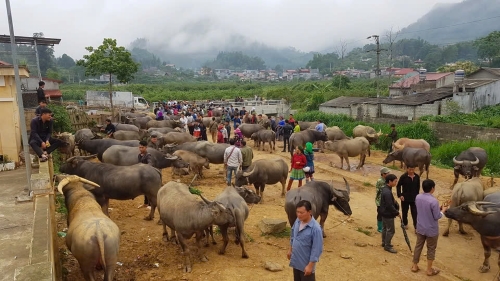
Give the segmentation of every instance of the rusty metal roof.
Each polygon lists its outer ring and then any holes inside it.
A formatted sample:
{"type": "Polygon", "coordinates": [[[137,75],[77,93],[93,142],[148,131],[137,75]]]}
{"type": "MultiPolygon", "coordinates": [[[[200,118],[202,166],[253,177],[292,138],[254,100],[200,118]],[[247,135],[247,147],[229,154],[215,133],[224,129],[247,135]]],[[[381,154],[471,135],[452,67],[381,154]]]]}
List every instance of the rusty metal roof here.
{"type": "MultiPolygon", "coordinates": [[[[61,39],[52,38],[36,37],[15,36],[15,40],[16,44],[25,44],[34,45],[36,40],[36,45],[52,46],[56,45],[60,43],[61,39]]],[[[10,36],[8,35],[0,35],[0,43],[11,43],[10,36]]]]}

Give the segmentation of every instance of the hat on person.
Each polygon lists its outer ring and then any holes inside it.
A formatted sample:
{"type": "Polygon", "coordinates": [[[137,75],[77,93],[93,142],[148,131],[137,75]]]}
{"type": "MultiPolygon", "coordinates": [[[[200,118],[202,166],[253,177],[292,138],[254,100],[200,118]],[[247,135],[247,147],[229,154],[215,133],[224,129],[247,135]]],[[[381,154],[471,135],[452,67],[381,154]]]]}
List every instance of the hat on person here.
{"type": "Polygon", "coordinates": [[[387,174],[391,172],[390,169],[386,168],[388,167],[383,167],[382,169],[381,167],[380,174],[387,174]]]}

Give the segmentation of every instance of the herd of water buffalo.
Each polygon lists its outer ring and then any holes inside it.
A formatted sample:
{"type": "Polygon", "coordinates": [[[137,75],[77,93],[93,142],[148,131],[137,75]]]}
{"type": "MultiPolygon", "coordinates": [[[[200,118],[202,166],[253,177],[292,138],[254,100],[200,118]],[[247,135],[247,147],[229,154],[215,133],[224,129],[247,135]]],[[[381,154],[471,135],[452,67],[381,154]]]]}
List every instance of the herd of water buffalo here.
{"type": "MultiPolygon", "coordinates": [[[[62,176],[57,190],[64,194],[68,213],[68,231],[66,242],[68,247],[78,261],[86,280],[94,280],[95,266],[99,263],[105,270],[105,280],[112,280],[119,249],[120,231],[108,214],[109,199],[126,200],[142,195],[148,197],[151,210],[145,220],[153,220],[157,207],[160,217],[158,224],[163,225],[163,240],[177,242],[182,248],[185,272],[191,272],[192,266],[185,240],[195,235],[201,260],[208,260],[201,250],[201,242],[204,236],[208,245],[210,235],[213,241],[212,224],[220,228],[224,243],[218,252],[223,255],[229,240],[227,232],[229,227],[235,227],[235,242],[242,247],[242,258],[248,258],[244,240],[244,223],[249,214],[248,204],[262,203],[265,185],[281,183],[284,197],[289,165],[280,157],[257,160],[245,171],[237,173],[235,186],[228,186],[212,201],[202,196],[191,194],[187,185],[172,180],[162,186],[162,168],[189,169],[202,178],[202,169],[209,169],[210,164],[223,164],[224,152],[228,144],[198,141],[189,134],[183,132],[177,119],[157,121],[147,114],[131,113],[122,116],[122,123],[117,124],[114,139],[101,139],[94,129],[82,129],[73,134],[63,133],[58,135],[66,144],[60,150],[69,156],[60,168],[60,172],[71,176],[62,176]],[[152,166],[137,163],[139,140],[157,134],[160,149],[147,148],[152,157],[152,166]],[[74,156],[75,147],[80,150],[80,156],[74,156]],[[100,162],[88,161],[96,156],[100,162]],[[247,187],[254,184],[255,192],[247,187]],[[171,228],[171,236],[166,228],[171,228]]],[[[480,233],[485,252],[485,259],[480,271],[485,272],[489,269],[488,260],[492,249],[500,249],[500,194],[496,188],[484,191],[479,177],[488,159],[486,152],[480,148],[472,147],[453,158],[455,178],[451,207],[445,214],[448,218],[456,220],[460,223],[460,232],[464,233],[461,223],[471,224],[474,229],[480,233]],[[468,179],[464,182],[456,184],[460,174],[468,179]]],[[[349,157],[360,156],[358,168],[363,166],[366,156],[370,156],[370,144],[377,142],[381,134],[370,127],[360,125],[354,128],[353,138],[348,138],[339,127],[327,128],[324,133],[313,130],[315,122],[299,122],[301,130],[290,137],[290,147],[304,146],[306,142],[318,142],[320,147],[335,152],[341,159],[341,169],[345,158],[349,170],[349,157]]],[[[332,182],[314,181],[286,193],[284,208],[291,226],[296,219],[295,204],[304,198],[312,203],[312,212],[315,218],[320,217],[320,224],[323,229],[330,204],[347,216],[353,214],[349,205],[350,187],[345,178],[345,187],[337,188],[332,182]]],[[[387,155],[384,164],[397,160],[406,166],[419,167],[422,175],[424,169],[428,174],[431,157],[429,144],[425,140],[401,138],[393,144],[393,151],[387,155]]],[[[270,142],[270,153],[275,149],[276,134],[263,134],[268,130],[261,125],[244,123],[239,127],[246,138],[270,142]]]]}

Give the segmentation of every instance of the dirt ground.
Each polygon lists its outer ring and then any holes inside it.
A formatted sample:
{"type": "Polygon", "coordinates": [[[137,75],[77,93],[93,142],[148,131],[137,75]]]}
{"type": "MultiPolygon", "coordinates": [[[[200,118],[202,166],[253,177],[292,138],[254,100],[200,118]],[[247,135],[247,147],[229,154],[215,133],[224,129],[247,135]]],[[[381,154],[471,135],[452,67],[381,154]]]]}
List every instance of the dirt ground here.
{"type": "MultiPolygon", "coordinates": [[[[316,180],[333,180],[336,187],[344,187],[342,177],[346,178],[351,187],[351,198],[350,203],[353,213],[350,219],[332,207],[325,226],[324,250],[316,270],[317,280],[493,280],[498,270],[496,253],[491,256],[491,271],[483,274],[477,271],[483,260],[483,252],[479,235],[469,226],[464,226],[468,234],[460,236],[456,222],[452,224],[450,236],[439,238],[435,264],[442,272],[433,278],[425,276],[425,247],[422,255],[420,264],[421,272],[411,273],[412,255],[405,242],[401,229],[397,227],[393,242],[397,254],[387,253],[380,245],[380,235],[376,230],[375,185],[385,153],[376,150],[368,159],[363,170],[355,170],[358,159],[351,158],[351,172],[332,167],[329,163],[340,165],[339,157],[330,153],[315,153],[316,180]]],[[[218,249],[222,243],[222,236],[216,235],[217,244],[203,249],[209,261],[202,262],[193,257],[193,273],[183,273],[180,246],[163,242],[161,226],[156,224],[159,214],[155,213],[155,222],[142,220],[149,211],[136,208],[142,204],[143,196],[129,201],[111,200],[110,215],[122,231],[119,259],[121,265],[117,266],[115,280],[123,281],[130,280],[292,280],[292,271],[288,266],[286,255],[289,245],[289,237],[262,236],[258,226],[260,220],[267,217],[287,219],[284,209],[284,198],[280,197],[281,184],[265,186],[265,203],[252,206],[249,217],[245,224],[247,239],[246,247],[250,259],[241,259],[241,248],[231,240],[224,255],[218,255],[218,249]],[[267,260],[283,265],[284,271],[270,272],[262,267],[267,260]]],[[[197,180],[193,185],[202,190],[207,198],[212,199],[225,188],[222,165],[211,165],[210,169],[204,171],[205,179],[197,180]]],[[[430,166],[430,176],[437,184],[435,195],[443,204],[451,194],[449,187],[454,179],[452,170],[430,166]]],[[[66,280],[83,280],[77,262],[65,247],[64,238],[59,238],[60,249],[66,280]]],[[[289,153],[274,153],[254,151],[255,159],[282,157],[289,161],[289,153]]],[[[411,226],[407,232],[413,249],[417,238],[411,226]]],[[[163,170],[164,183],[171,180],[171,168],[163,170]]],[[[66,219],[60,215],[58,232],[66,227],[66,219]]],[[[442,218],[440,224],[441,234],[448,221],[442,218]]],[[[185,176],[180,180],[188,185],[192,176],[185,176]]],[[[398,177],[402,172],[392,167],[398,177]]],[[[281,151],[282,147],[278,142],[277,151],[281,151]]],[[[491,179],[483,177],[484,184],[491,179]]],[[[194,248],[194,238],[190,242],[194,248]]],[[[292,186],[297,189],[297,182],[292,186]]],[[[102,280],[101,273],[98,279],[102,280]]]]}

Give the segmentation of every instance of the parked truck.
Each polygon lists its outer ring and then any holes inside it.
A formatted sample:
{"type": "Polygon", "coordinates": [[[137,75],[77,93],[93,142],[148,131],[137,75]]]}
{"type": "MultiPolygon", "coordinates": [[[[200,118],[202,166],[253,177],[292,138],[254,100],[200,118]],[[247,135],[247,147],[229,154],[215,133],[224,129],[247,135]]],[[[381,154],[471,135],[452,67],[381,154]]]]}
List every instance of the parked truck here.
{"type": "MultiPolygon", "coordinates": [[[[134,108],[140,110],[145,110],[149,108],[149,102],[141,96],[135,96],[130,92],[119,92],[113,91],[112,93],[113,105],[117,107],[121,107],[134,108]]],[[[92,106],[109,107],[110,103],[109,92],[105,91],[86,91],[86,98],[87,106],[92,106]]]]}

